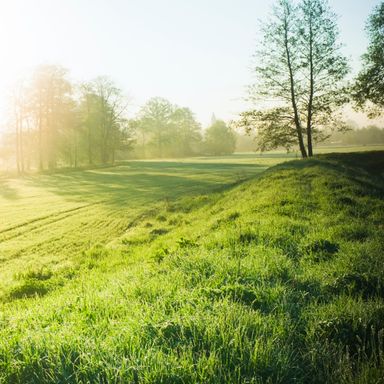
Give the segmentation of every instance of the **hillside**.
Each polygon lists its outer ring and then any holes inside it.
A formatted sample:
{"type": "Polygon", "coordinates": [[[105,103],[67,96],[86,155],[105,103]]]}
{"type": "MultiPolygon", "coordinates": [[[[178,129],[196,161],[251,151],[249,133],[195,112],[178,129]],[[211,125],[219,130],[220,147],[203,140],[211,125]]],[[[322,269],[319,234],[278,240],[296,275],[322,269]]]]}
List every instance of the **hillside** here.
{"type": "MultiPolygon", "coordinates": [[[[380,383],[384,375],[384,151],[349,154],[328,154],[309,160],[297,160],[276,165],[244,182],[231,179],[232,188],[201,186],[198,194],[183,197],[184,189],[177,197],[137,211],[134,221],[123,211],[119,228],[108,238],[102,234],[110,231],[107,220],[95,240],[79,225],[75,230],[84,236],[75,258],[47,266],[36,263],[24,270],[2,271],[13,282],[3,288],[0,310],[0,382],[9,383],[347,383],[380,383]]],[[[118,202],[126,200],[118,185],[113,215],[119,216],[118,202]]],[[[97,204],[97,219],[102,222],[103,210],[97,204]]],[[[116,196],[114,191],[106,190],[105,197],[116,196]]],[[[59,239],[64,253],[66,236],[59,239]]],[[[46,248],[44,258],[49,258],[50,249],[46,248]]],[[[37,251],[38,242],[29,249],[37,251]]]]}

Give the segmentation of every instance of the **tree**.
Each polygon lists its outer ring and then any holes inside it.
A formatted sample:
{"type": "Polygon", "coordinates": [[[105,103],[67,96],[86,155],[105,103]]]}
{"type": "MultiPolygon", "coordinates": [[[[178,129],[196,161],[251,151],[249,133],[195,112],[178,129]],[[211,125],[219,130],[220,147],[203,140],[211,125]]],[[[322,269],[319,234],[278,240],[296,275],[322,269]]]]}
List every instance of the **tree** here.
{"type": "Polygon", "coordinates": [[[192,112],[189,108],[181,107],[176,107],[174,110],[171,118],[173,126],[173,154],[176,156],[189,156],[194,154],[197,152],[197,148],[202,141],[201,130],[200,124],[196,120],[192,112]]]}
{"type": "Polygon", "coordinates": [[[224,155],[233,153],[235,149],[236,145],[236,136],[234,132],[226,125],[224,121],[220,120],[216,120],[216,122],[214,123],[206,130],[204,139],[204,144],[207,154],[214,155],[224,155]]]}
{"type": "Polygon", "coordinates": [[[65,124],[68,120],[68,116],[72,111],[73,104],[72,95],[72,86],[67,77],[68,71],[64,68],[54,65],[44,65],[37,68],[32,77],[32,81],[27,98],[30,112],[33,121],[38,131],[38,146],[39,168],[43,170],[45,162],[50,170],[57,167],[57,162],[60,151],[59,145],[64,131],[69,127],[65,124]]]}
{"type": "Polygon", "coordinates": [[[14,157],[16,161],[16,168],[20,174],[29,169],[32,163],[40,170],[47,168],[54,169],[63,166],[77,167],[81,164],[105,163],[114,162],[116,154],[120,156],[132,148],[132,130],[129,126],[124,114],[127,105],[121,91],[106,77],[100,77],[79,87],[75,87],[68,79],[68,71],[60,66],[50,65],[38,66],[29,78],[24,79],[14,87],[9,125],[13,132],[8,136],[14,143],[14,157]]]}
{"type": "Polygon", "coordinates": [[[107,77],[101,76],[88,83],[83,83],[80,87],[81,94],[79,107],[83,129],[84,139],[89,165],[98,162],[104,164],[114,162],[117,149],[122,149],[122,142],[127,140],[126,120],[124,116],[127,107],[127,103],[120,89],[107,77]]]}
{"type": "Polygon", "coordinates": [[[14,87],[11,101],[12,105],[11,124],[14,128],[16,164],[18,171],[22,173],[30,168],[32,162],[37,163],[39,169],[43,169],[47,166],[50,170],[56,168],[58,161],[67,161],[63,158],[66,152],[65,143],[72,128],[75,102],[72,96],[72,86],[67,77],[67,72],[63,67],[52,65],[44,65],[36,68],[30,77],[20,80],[14,87]]]}
{"type": "Polygon", "coordinates": [[[123,99],[122,92],[106,77],[98,77],[93,81],[94,91],[99,103],[98,107],[100,130],[101,135],[100,138],[100,153],[101,161],[104,165],[110,161],[113,163],[115,158],[115,151],[119,145],[120,131],[120,125],[122,116],[127,106],[123,99]]]}
{"type": "Polygon", "coordinates": [[[330,9],[326,0],[303,0],[296,6],[289,0],[279,0],[273,10],[272,18],[262,26],[263,37],[255,56],[257,63],[255,67],[258,82],[250,87],[250,95],[253,102],[268,101],[266,106],[242,113],[241,118],[237,125],[244,128],[249,133],[257,129],[257,144],[259,149],[265,150],[283,146],[290,150],[295,144],[299,147],[302,157],[313,156],[313,142],[326,139],[322,128],[332,126],[343,129],[337,112],[338,107],[347,101],[346,94],[343,90],[343,80],[348,71],[346,59],[340,52],[341,47],[338,41],[338,32],[335,15],[330,9]]]}
{"type": "Polygon", "coordinates": [[[370,117],[380,116],[383,112],[384,102],[384,2],[381,2],[374,10],[370,16],[367,23],[366,29],[368,33],[369,41],[369,45],[367,51],[362,57],[363,63],[363,68],[357,77],[353,91],[353,95],[357,105],[360,108],[365,108],[368,112],[370,117]]]}
{"type": "Polygon", "coordinates": [[[80,120],[80,124],[82,128],[84,141],[84,145],[87,159],[87,163],[90,165],[94,164],[95,133],[93,128],[97,126],[97,98],[94,92],[92,83],[88,82],[83,82],[79,87],[80,94],[79,107],[78,105],[80,120]]]}
{"type": "Polygon", "coordinates": [[[158,157],[170,156],[174,157],[189,156],[195,154],[201,141],[200,125],[196,120],[193,113],[189,108],[181,107],[172,104],[164,98],[157,97],[149,100],[141,109],[136,119],[130,121],[130,126],[136,129],[138,136],[138,140],[141,151],[141,155],[145,157],[149,153],[158,157]]]}
{"type": "Polygon", "coordinates": [[[171,140],[172,134],[172,116],[175,109],[167,99],[156,97],[149,100],[141,109],[139,115],[140,125],[140,129],[143,134],[149,135],[149,144],[155,148],[154,154],[159,157],[163,157],[165,153],[165,148],[171,140]]]}
{"type": "Polygon", "coordinates": [[[18,174],[22,174],[25,170],[24,159],[24,130],[26,115],[25,86],[24,81],[20,80],[14,87],[12,96],[11,101],[13,109],[13,115],[12,113],[11,123],[14,127],[15,154],[16,156],[16,165],[18,174]]]}

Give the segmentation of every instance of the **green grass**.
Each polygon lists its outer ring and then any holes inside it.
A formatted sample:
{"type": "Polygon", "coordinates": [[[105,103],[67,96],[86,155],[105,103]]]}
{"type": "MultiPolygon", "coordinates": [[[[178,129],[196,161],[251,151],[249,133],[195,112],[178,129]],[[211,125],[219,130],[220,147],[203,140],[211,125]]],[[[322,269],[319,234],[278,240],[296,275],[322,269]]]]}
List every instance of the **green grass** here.
{"type": "Polygon", "coordinates": [[[96,169],[87,171],[70,171],[47,175],[37,175],[16,179],[0,179],[0,296],[14,280],[13,276],[23,270],[43,266],[48,266],[53,269],[70,266],[77,261],[82,251],[97,243],[107,243],[126,232],[126,230],[148,212],[161,209],[177,198],[184,196],[193,196],[221,190],[261,172],[271,165],[281,162],[284,158],[266,158],[255,163],[254,155],[241,156],[241,162],[234,156],[223,162],[222,158],[192,159],[183,162],[167,161],[132,161],[117,167],[96,169]]]}
{"type": "Polygon", "coordinates": [[[73,172],[2,181],[0,252],[1,258],[0,357],[0,382],[13,383],[380,383],[384,375],[384,201],[384,152],[323,155],[315,159],[284,162],[265,171],[266,167],[287,159],[277,156],[236,155],[230,158],[179,162],[129,162],[118,167],[82,172],[73,172]]]}

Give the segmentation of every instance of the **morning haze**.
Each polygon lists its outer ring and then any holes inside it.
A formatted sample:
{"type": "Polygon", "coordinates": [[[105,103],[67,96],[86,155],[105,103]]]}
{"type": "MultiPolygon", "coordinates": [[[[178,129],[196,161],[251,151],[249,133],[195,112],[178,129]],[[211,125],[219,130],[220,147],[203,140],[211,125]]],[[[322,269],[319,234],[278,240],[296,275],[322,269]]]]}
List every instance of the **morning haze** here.
{"type": "MultiPolygon", "coordinates": [[[[131,113],[152,96],[162,96],[173,102],[190,107],[205,126],[209,123],[213,112],[225,120],[234,119],[244,108],[245,89],[252,79],[249,69],[252,64],[251,58],[259,35],[258,20],[267,17],[273,1],[249,0],[234,1],[200,0],[191,2],[174,0],[162,1],[148,0],[76,1],[44,0],[24,1],[3,1],[0,5],[0,44],[6,53],[1,62],[0,86],[7,89],[20,73],[40,64],[59,64],[70,69],[73,78],[77,80],[87,80],[100,75],[110,75],[132,99],[131,113]]],[[[379,2],[371,0],[359,1],[334,0],[329,3],[340,16],[341,39],[345,46],[345,52],[350,57],[355,73],[360,67],[359,57],[364,51],[367,42],[363,30],[366,19],[371,10],[379,2]]],[[[5,99],[3,91],[2,99],[4,108],[5,99]]]]}
{"type": "Polygon", "coordinates": [[[380,0],[239,0],[162,0],[11,0],[0,2],[0,44],[3,53],[0,72],[0,383],[31,384],[69,383],[198,384],[287,384],[379,384],[384,376],[384,130],[384,2],[380,0]]]}

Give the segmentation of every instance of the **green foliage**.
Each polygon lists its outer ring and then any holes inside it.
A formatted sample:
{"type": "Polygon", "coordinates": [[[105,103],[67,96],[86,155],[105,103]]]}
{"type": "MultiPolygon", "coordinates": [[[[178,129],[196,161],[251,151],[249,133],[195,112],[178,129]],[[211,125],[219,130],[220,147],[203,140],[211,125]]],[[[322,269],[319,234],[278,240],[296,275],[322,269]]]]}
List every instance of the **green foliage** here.
{"type": "Polygon", "coordinates": [[[153,256],[153,258],[157,263],[161,263],[164,259],[169,253],[169,249],[167,248],[160,248],[156,250],[153,256]]]}
{"type": "Polygon", "coordinates": [[[72,167],[76,168],[82,165],[91,165],[113,163],[120,152],[130,150],[133,142],[132,133],[124,116],[126,105],[121,90],[116,87],[112,81],[105,77],[100,77],[76,87],[68,78],[68,71],[60,66],[44,65],[36,68],[29,78],[19,85],[12,101],[14,113],[11,117],[13,132],[8,133],[15,143],[14,150],[18,173],[24,173],[36,168],[40,170],[48,169],[52,170],[63,167],[72,167]]]}
{"type": "Polygon", "coordinates": [[[199,152],[199,145],[201,141],[201,128],[190,109],[173,105],[166,99],[157,97],[149,100],[141,109],[137,119],[130,122],[137,130],[137,145],[135,151],[136,155],[143,157],[182,157],[194,155],[199,152]]]}
{"type": "Polygon", "coordinates": [[[353,126],[348,128],[351,128],[345,132],[334,132],[326,142],[327,144],[344,145],[373,145],[384,144],[384,129],[374,125],[370,125],[359,129],[360,128],[355,127],[353,126]]]}
{"type": "Polygon", "coordinates": [[[195,241],[182,237],[181,238],[177,240],[177,243],[180,248],[187,248],[197,246],[197,243],[195,241]]]}
{"type": "Polygon", "coordinates": [[[278,0],[275,5],[270,19],[262,25],[261,31],[263,36],[259,43],[255,58],[256,64],[254,70],[257,76],[257,82],[250,87],[250,96],[256,105],[256,109],[240,114],[241,118],[237,125],[243,128],[249,133],[255,132],[257,148],[262,151],[283,147],[287,149],[299,147],[302,157],[313,156],[313,142],[320,142],[327,138],[323,128],[344,129],[337,109],[348,100],[343,81],[348,71],[347,60],[341,53],[341,46],[338,41],[339,36],[336,17],[325,0],[303,0],[297,3],[289,0],[278,0]],[[270,107],[272,99],[274,107],[270,107]]]}
{"type": "Polygon", "coordinates": [[[234,152],[236,145],[236,136],[234,132],[221,120],[217,120],[205,131],[204,142],[205,152],[210,155],[222,155],[231,154],[234,152]]]}
{"type": "Polygon", "coordinates": [[[377,116],[383,114],[384,100],[384,82],[383,78],[384,64],[384,2],[381,2],[374,10],[370,16],[366,27],[369,39],[369,45],[367,51],[363,56],[363,68],[357,77],[353,91],[353,95],[356,102],[359,107],[366,107],[371,117],[377,116]]]}
{"type": "Polygon", "coordinates": [[[290,115],[290,110],[286,108],[276,108],[271,110],[263,111],[254,110],[242,112],[240,116],[240,120],[236,122],[237,127],[244,129],[246,133],[250,134],[253,132],[257,132],[256,141],[256,148],[262,152],[268,151],[278,148],[284,148],[288,151],[297,145],[296,130],[291,120],[286,118],[290,115]]]}

